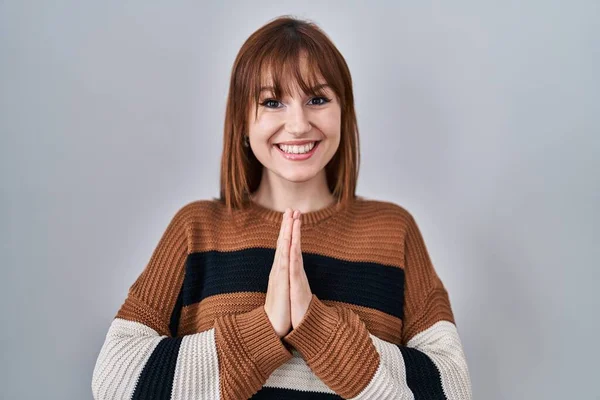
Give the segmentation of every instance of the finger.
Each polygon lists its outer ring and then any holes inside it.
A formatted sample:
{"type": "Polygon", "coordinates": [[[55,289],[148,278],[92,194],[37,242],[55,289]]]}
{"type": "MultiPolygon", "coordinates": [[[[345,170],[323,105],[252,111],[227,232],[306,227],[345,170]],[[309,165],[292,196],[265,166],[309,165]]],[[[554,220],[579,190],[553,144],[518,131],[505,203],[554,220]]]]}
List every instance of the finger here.
{"type": "Polygon", "coordinates": [[[301,223],[300,219],[294,219],[293,221],[292,242],[291,241],[293,252],[292,256],[297,256],[297,254],[300,248],[300,223],[301,223]]]}
{"type": "Polygon", "coordinates": [[[299,212],[298,219],[297,235],[298,245],[298,252],[299,260],[302,261],[301,241],[301,232],[302,222],[301,215],[299,212]]]}
{"type": "Polygon", "coordinates": [[[300,267],[301,257],[300,236],[300,232],[301,220],[296,218],[294,221],[293,228],[291,248],[290,267],[292,275],[298,276],[300,272],[299,270],[303,268],[300,267]]]}
{"type": "Polygon", "coordinates": [[[292,232],[291,247],[290,251],[291,255],[290,260],[290,272],[293,274],[297,268],[297,232],[296,234],[298,220],[294,218],[293,223],[292,232]]]}
{"type": "Polygon", "coordinates": [[[279,264],[283,269],[287,269],[289,266],[290,248],[292,225],[294,218],[288,217],[285,222],[284,232],[283,235],[281,249],[282,250],[279,264]]]}
{"type": "Polygon", "coordinates": [[[291,211],[290,208],[286,208],[282,216],[282,220],[278,237],[278,245],[280,240],[283,237],[285,226],[289,212],[291,211]]]}
{"type": "MultiPolygon", "coordinates": [[[[274,265],[278,265],[281,254],[282,248],[282,240],[288,215],[291,210],[290,208],[286,208],[283,214],[282,215],[282,220],[278,237],[276,245],[276,249],[274,257],[274,265]]],[[[271,272],[274,271],[272,267],[271,272]]]]}

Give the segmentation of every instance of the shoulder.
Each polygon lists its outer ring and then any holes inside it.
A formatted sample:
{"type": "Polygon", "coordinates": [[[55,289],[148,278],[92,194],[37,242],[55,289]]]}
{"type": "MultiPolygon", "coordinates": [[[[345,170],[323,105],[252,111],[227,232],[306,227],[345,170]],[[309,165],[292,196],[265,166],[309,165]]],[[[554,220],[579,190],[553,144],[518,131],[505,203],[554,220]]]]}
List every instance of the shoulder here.
{"type": "Polygon", "coordinates": [[[362,196],[357,196],[357,200],[355,205],[357,209],[357,214],[370,220],[385,220],[389,224],[399,226],[405,229],[409,226],[415,224],[415,220],[412,214],[405,206],[391,201],[385,200],[372,199],[362,196]]]}
{"type": "Polygon", "coordinates": [[[175,219],[183,220],[189,223],[193,221],[204,220],[208,218],[218,218],[225,210],[224,204],[214,197],[213,199],[200,199],[186,202],[179,206],[179,207],[175,213],[174,218],[175,219]]]}
{"type": "Polygon", "coordinates": [[[232,225],[236,220],[236,216],[239,210],[231,212],[227,208],[223,201],[217,198],[200,199],[187,202],[181,205],[177,211],[174,218],[184,224],[190,235],[197,234],[201,232],[207,233],[230,229],[232,225]]]}

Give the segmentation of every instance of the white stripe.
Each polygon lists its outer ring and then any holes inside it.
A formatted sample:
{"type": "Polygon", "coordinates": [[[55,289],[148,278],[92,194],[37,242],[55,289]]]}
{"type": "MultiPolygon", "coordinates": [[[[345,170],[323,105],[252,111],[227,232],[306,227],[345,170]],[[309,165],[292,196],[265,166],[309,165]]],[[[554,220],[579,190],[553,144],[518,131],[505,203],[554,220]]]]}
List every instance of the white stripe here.
{"type": "Polygon", "coordinates": [[[266,387],[286,389],[290,389],[307,392],[335,394],[329,387],[316,376],[296,349],[291,350],[293,357],[273,371],[263,386],[266,387]]]}
{"type": "Polygon", "coordinates": [[[472,388],[468,369],[462,345],[455,325],[449,321],[439,321],[426,330],[415,335],[407,344],[408,347],[413,347],[421,351],[430,357],[440,372],[444,393],[449,400],[459,399],[462,400],[468,400],[472,398],[472,388]]]}
{"type": "Polygon", "coordinates": [[[212,328],[204,332],[183,336],[178,356],[173,385],[172,399],[179,400],[187,400],[220,399],[220,387],[219,376],[218,355],[215,342],[215,329],[212,328]]]}
{"type": "Polygon", "coordinates": [[[376,349],[380,356],[380,362],[377,370],[370,382],[353,400],[381,399],[386,400],[414,400],[414,395],[407,385],[405,364],[400,349],[394,344],[383,340],[373,334],[369,334],[372,341],[376,349]]]}
{"type": "Polygon", "coordinates": [[[157,332],[147,326],[137,322],[117,318],[112,321],[96,362],[92,379],[92,391],[94,399],[118,399],[129,400],[132,396],[138,379],[146,363],[154,350],[163,337],[159,336],[157,332]]]}

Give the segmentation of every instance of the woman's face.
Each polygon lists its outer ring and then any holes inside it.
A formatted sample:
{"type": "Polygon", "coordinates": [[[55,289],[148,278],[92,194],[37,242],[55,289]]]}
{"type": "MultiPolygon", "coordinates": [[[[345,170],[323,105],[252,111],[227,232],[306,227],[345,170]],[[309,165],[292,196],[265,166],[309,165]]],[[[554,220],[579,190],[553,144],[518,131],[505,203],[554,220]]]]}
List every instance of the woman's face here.
{"type": "MultiPolygon", "coordinates": [[[[256,157],[266,169],[266,173],[275,174],[271,178],[279,178],[294,182],[307,182],[319,174],[325,174],[325,167],[337,150],[340,142],[341,120],[341,107],[333,90],[328,86],[324,88],[324,97],[314,97],[300,92],[300,86],[296,85],[292,95],[284,98],[276,99],[269,89],[263,90],[259,97],[258,112],[255,119],[255,109],[252,105],[248,118],[249,124],[248,134],[251,148],[256,157]],[[292,146],[294,142],[301,146],[292,146]],[[289,146],[280,146],[287,143],[289,146]]],[[[270,81],[267,76],[266,86],[271,86],[270,81]]],[[[326,84],[322,78],[318,84],[326,84]]]]}

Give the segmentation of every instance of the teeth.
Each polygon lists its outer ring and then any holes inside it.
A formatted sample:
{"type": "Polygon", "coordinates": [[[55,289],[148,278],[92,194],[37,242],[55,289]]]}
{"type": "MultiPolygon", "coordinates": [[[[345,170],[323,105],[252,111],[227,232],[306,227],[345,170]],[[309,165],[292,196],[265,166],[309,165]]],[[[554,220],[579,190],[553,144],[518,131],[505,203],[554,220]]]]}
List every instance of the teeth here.
{"type": "Polygon", "coordinates": [[[314,147],[316,142],[312,142],[304,145],[299,146],[293,145],[284,145],[278,144],[278,147],[283,151],[287,153],[294,154],[301,154],[309,152],[314,147]]]}

